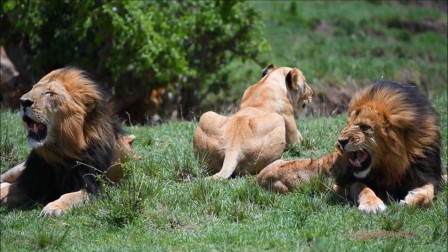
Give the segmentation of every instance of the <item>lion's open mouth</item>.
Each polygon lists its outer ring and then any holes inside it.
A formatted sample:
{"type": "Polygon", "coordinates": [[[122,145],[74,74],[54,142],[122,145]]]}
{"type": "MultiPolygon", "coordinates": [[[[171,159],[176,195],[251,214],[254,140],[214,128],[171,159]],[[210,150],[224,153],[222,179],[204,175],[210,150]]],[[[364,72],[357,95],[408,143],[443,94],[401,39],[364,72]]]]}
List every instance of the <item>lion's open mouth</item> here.
{"type": "Polygon", "coordinates": [[[22,119],[26,124],[28,128],[28,138],[30,138],[36,141],[41,142],[44,140],[47,135],[47,127],[45,124],[37,122],[33,120],[29,117],[25,115],[24,115],[22,119]]]}
{"type": "Polygon", "coordinates": [[[367,176],[370,171],[371,157],[371,156],[368,151],[363,150],[360,150],[353,152],[354,159],[349,159],[350,162],[353,166],[353,172],[356,177],[362,178],[367,176]]]}

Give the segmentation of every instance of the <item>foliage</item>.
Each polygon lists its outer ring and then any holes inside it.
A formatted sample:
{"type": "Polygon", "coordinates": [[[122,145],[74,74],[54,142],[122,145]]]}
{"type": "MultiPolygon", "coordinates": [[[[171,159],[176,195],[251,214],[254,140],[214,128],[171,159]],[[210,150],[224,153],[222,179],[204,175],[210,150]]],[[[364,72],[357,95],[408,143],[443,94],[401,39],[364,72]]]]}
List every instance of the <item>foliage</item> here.
{"type": "Polygon", "coordinates": [[[153,89],[161,87],[171,88],[182,97],[182,110],[186,111],[197,106],[206,94],[228,87],[227,77],[229,73],[225,66],[235,58],[245,60],[252,59],[257,60],[257,55],[267,48],[261,32],[262,24],[258,13],[246,3],[239,0],[223,1],[197,1],[193,0],[181,1],[108,1],[104,0],[22,1],[8,0],[2,3],[1,22],[2,35],[0,45],[17,44],[24,49],[35,76],[40,76],[56,68],[68,65],[78,66],[94,75],[102,83],[112,90],[116,97],[131,97],[135,99],[153,89]]]}

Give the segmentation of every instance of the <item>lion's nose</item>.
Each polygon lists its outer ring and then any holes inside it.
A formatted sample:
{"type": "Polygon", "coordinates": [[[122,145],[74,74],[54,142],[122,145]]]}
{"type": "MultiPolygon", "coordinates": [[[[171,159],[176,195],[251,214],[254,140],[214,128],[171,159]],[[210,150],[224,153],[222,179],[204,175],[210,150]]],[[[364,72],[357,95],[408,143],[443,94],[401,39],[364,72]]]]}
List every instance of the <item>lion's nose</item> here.
{"type": "Polygon", "coordinates": [[[28,107],[30,107],[34,102],[34,101],[28,98],[21,98],[20,101],[20,105],[25,108],[28,107]]]}
{"type": "Polygon", "coordinates": [[[339,139],[338,141],[341,146],[342,149],[344,149],[346,145],[349,141],[348,139],[339,139]]]}

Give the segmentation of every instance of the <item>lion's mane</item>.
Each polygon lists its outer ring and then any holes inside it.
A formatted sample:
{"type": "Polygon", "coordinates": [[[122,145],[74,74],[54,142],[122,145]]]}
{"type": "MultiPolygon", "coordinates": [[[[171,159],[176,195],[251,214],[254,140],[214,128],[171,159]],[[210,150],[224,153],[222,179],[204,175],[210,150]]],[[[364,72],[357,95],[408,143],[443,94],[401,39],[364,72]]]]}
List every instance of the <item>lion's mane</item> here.
{"type": "Polygon", "coordinates": [[[48,135],[56,139],[32,150],[25,164],[26,168],[23,173],[18,179],[17,183],[31,200],[44,203],[52,201],[65,193],[76,191],[85,188],[89,193],[96,194],[100,187],[100,183],[97,179],[97,175],[103,174],[113,163],[115,152],[114,147],[117,142],[118,134],[123,133],[119,121],[113,114],[109,106],[98,87],[86,72],[72,67],[68,67],[53,71],[41,79],[40,82],[57,82],[66,89],[64,104],[58,104],[61,108],[56,115],[52,115],[53,120],[50,122],[48,135]]]}
{"type": "MultiPolygon", "coordinates": [[[[418,92],[416,87],[388,81],[379,81],[359,92],[353,97],[349,107],[349,117],[353,113],[362,115],[361,110],[367,110],[377,118],[374,124],[375,134],[369,144],[374,153],[372,160],[372,170],[370,175],[361,181],[383,198],[391,197],[401,199],[412,189],[430,183],[434,185],[436,192],[440,186],[441,178],[441,160],[440,156],[441,142],[441,136],[439,130],[439,122],[435,112],[425,96],[418,92]]],[[[333,165],[331,172],[338,185],[343,186],[361,180],[356,178],[350,170],[350,163],[343,165],[333,165]]],[[[341,155],[348,155],[347,152],[341,155]]]]}

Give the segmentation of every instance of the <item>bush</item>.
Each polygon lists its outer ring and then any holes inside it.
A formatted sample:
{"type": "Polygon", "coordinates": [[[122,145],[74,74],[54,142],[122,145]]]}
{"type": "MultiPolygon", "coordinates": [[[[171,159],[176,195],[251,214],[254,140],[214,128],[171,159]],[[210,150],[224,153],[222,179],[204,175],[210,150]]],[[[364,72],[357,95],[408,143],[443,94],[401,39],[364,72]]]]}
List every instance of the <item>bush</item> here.
{"type": "Polygon", "coordinates": [[[259,14],[242,1],[236,0],[197,1],[193,0],[180,1],[112,1],[100,0],[24,1],[6,0],[2,6],[1,21],[2,37],[0,41],[7,49],[9,45],[20,45],[26,55],[34,76],[42,76],[53,69],[69,65],[74,65],[86,70],[110,90],[112,95],[121,101],[129,103],[144,96],[148,97],[151,90],[158,88],[168,88],[179,96],[180,109],[184,115],[196,108],[206,95],[228,87],[226,66],[235,58],[246,60],[251,59],[258,62],[257,55],[268,48],[262,36],[262,24],[259,14]]]}

